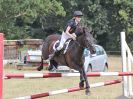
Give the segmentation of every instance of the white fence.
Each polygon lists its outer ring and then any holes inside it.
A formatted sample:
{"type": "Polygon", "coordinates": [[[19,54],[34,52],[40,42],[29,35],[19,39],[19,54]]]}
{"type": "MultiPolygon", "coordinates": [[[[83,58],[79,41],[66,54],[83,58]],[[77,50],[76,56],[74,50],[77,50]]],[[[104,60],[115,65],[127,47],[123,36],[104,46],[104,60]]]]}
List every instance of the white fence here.
{"type": "MultiPolygon", "coordinates": [[[[132,68],[131,66],[132,64],[130,63],[133,63],[133,57],[129,48],[126,42],[125,36],[125,32],[121,32],[121,48],[122,62],[122,71],[125,72],[131,72],[132,68]]],[[[132,77],[130,76],[123,76],[123,82],[124,80],[123,87],[123,92],[124,96],[129,97],[127,96],[132,96],[133,94],[133,90],[132,83],[133,85],[132,81],[132,77]]]]}

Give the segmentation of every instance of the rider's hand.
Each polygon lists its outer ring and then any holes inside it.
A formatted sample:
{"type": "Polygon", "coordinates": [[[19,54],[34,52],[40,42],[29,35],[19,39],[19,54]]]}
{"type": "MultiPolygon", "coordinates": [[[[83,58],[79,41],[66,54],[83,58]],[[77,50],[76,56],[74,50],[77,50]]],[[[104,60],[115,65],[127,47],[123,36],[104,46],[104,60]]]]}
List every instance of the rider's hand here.
{"type": "Polygon", "coordinates": [[[71,36],[73,40],[76,40],[76,36],[77,37],[75,33],[72,33],[71,36]]]}
{"type": "Polygon", "coordinates": [[[72,35],[76,38],[77,37],[75,33],[72,33],[72,35]]]}
{"type": "Polygon", "coordinates": [[[71,33],[70,36],[73,40],[77,40],[76,39],[71,33]]]}
{"type": "Polygon", "coordinates": [[[71,36],[73,40],[76,40],[76,36],[75,38],[73,35],[71,36]]]}

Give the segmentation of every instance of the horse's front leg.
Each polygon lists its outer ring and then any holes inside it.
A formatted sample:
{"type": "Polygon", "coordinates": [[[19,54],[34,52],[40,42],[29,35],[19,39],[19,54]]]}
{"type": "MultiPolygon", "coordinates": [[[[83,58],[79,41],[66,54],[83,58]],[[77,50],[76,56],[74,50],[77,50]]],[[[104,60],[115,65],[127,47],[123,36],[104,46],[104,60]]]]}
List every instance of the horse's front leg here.
{"type": "Polygon", "coordinates": [[[84,79],[82,70],[79,70],[80,74],[80,81],[79,85],[80,89],[83,89],[84,87],[84,83],[85,79],[84,79]]]}
{"type": "Polygon", "coordinates": [[[83,88],[84,86],[84,80],[86,84],[86,95],[90,95],[90,86],[85,72],[84,68],[81,67],[79,70],[80,74],[80,83],[79,84],[80,88],[83,88]]]}
{"type": "Polygon", "coordinates": [[[82,68],[83,74],[84,80],[85,78],[86,88],[86,95],[90,95],[90,86],[85,72],[84,68],[82,68]]]}

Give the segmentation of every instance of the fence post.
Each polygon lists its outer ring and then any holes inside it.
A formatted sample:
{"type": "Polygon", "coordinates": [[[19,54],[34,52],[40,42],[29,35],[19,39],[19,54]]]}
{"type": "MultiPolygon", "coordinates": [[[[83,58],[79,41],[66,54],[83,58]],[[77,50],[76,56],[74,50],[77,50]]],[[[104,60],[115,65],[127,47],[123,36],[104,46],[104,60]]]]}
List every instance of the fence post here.
{"type": "Polygon", "coordinates": [[[4,98],[3,97],[3,47],[4,49],[3,45],[4,47],[3,40],[3,33],[0,33],[0,99],[4,98]]]}
{"type": "MultiPolygon", "coordinates": [[[[121,48],[122,62],[122,72],[127,72],[127,68],[126,65],[127,65],[126,61],[127,57],[126,59],[126,54],[125,41],[125,32],[121,32],[121,48]]],[[[127,97],[128,97],[128,83],[127,78],[128,77],[124,76],[122,78],[124,82],[123,85],[123,95],[127,97]]]]}

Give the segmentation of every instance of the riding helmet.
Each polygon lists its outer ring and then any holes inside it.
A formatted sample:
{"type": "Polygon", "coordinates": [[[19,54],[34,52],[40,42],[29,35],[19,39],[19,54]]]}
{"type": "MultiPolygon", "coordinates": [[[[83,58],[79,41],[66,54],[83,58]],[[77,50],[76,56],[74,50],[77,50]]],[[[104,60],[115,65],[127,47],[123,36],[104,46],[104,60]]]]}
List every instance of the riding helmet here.
{"type": "Polygon", "coordinates": [[[73,17],[74,15],[74,17],[79,16],[83,16],[83,13],[80,11],[74,11],[73,17]]]}

